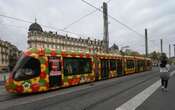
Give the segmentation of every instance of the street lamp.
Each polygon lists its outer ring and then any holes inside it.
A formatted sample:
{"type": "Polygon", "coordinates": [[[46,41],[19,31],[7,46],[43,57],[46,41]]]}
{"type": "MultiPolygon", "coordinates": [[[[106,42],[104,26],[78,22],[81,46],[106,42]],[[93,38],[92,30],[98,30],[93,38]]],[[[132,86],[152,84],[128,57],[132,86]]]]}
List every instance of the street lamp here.
{"type": "Polygon", "coordinates": [[[125,49],[127,49],[131,46],[126,45],[128,46],[124,46],[120,48],[122,49],[120,51],[123,56],[126,54],[122,51],[125,49]]]}
{"type": "Polygon", "coordinates": [[[121,47],[121,50],[129,48],[128,44],[127,46],[125,46],[121,47]]]}
{"type": "Polygon", "coordinates": [[[175,56],[175,44],[173,45],[174,47],[174,58],[175,56]]]}

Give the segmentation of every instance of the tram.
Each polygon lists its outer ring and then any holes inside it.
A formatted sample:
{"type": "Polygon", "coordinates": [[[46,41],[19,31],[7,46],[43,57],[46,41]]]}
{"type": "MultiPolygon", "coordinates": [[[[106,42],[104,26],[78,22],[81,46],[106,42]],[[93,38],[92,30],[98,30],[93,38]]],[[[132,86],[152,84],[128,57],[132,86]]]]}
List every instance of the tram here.
{"type": "Polygon", "coordinates": [[[70,51],[58,50],[46,48],[31,48],[25,51],[19,60],[11,73],[9,73],[9,78],[6,80],[5,85],[7,91],[13,93],[31,93],[42,92],[47,91],[53,89],[73,86],[81,84],[86,83],[102,80],[104,80],[112,78],[141,72],[151,70],[152,64],[149,58],[129,56],[125,56],[109,54],[90,53],[86,52],[80,52],[70,51]]]}

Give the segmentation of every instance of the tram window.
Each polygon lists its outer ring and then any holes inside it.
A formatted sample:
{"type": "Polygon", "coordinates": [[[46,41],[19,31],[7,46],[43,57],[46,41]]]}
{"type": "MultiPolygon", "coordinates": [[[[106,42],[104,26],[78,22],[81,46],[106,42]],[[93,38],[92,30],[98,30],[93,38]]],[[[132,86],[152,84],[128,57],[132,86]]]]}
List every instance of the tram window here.
{"type": "Polygon", "coordinates": [[[144,66],[144,61],[139,61],[139,66],[142,67],[144,66]]]}
{"type": "Polygon", "coordinates": [[[116,70],[116,61],[114,60],[110,60],[110,70],[116,70]]]}
{"type": "Polygon", "coordinates": [[[91,73],[92,69],[91,64],[91,59],[76,58],[64,58],[64,74],[65,76],[72,75],[83,74],[87,73],[91,73]]]}
{"type": "Polygon", "coordinates": [[[13,74],[13,76],[15,80],[25,80],[30,79],[34,77],[39,76],[40,72],[40,62],[39,60],[32,57],[27,56],[27,57],[22,56],[21,58],[16,65],[13,71],[14,76],[13,74]]]}
{"type": "Polygon", "coordinates": [[[127,68],[134,68],[134,61],[132,60],[127,60],[127,68]]]}

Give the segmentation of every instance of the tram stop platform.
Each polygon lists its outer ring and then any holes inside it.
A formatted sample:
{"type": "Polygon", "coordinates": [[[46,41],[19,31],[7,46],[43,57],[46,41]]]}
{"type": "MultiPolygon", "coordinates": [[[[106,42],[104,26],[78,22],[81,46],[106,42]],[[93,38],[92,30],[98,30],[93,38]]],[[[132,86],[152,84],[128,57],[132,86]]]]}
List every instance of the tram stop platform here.
{"type": "Polygon", "coordinates": [[[168,85],[168,90],[167,92],[163,91],[162,90],[160,86],[146,101],[145,99],[145,102],[140,105],[136,110],[175,110],[175,75],[174,75],[170,77],[168,85]]]}

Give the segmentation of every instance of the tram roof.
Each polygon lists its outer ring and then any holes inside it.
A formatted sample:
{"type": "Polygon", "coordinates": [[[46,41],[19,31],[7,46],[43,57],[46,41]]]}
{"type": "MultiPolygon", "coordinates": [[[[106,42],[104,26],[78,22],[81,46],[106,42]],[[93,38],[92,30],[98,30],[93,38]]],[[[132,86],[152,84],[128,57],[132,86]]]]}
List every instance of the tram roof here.
{"type": "Polygon", "coordinates": [[[87,51],[83,51],[67,50],[53,49],[49,48],[30,48],[28,49],[23,53],[29,55],[35,53],[33,54],[42,55],[52,55],[50,56],[54,55],[52,56],[56,55],[60,55],[65,56],[63,55],[68,56],[66,55],[70,56],[68,55],[73,56],[78,56],[89,57],[93,55],[95,56],[99,56],[101,58],[123,58],[121,57],[130,58],[143,59],[150,60],[150,58],[148,58],[137,56],[123,56],[119,54],[105,53],[98,53],[98,52],[96,53],[87,51]]]}

